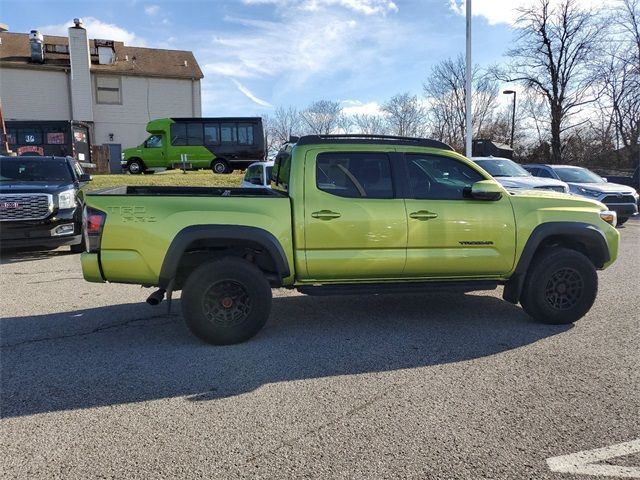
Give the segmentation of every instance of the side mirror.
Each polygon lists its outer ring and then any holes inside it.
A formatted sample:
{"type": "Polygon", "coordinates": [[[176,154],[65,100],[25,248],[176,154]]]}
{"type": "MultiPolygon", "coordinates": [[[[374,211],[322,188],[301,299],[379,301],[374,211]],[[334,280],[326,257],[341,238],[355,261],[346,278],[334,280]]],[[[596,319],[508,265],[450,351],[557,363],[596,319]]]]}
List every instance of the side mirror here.
{"type": "Polygon", "coordinates": [[[605,181],[603,182],[608,182],[608,179],[606,177],[602,177],[602,179],[605,181]]]}
{"type": "Polygon", "coordinates": [[[92,176],[90,174],[82,173],[84,174],[79,175],[79,182],[88,182],[92,180],[92,176]]]}
{"type": "Polygon", "coordinates": [[[248,179],[249,183],[256,185],[262,185],[262,179],[259,177],[252,177],[248,179]]]}
{"type": "Polygon", "coordinates": [[[497,182],[493,180],[483,180],[475,183],[471,186],[470,196],[475,199],[490,201],[496,201],[500,199],[505,191],[505,189],[497,182]]]}

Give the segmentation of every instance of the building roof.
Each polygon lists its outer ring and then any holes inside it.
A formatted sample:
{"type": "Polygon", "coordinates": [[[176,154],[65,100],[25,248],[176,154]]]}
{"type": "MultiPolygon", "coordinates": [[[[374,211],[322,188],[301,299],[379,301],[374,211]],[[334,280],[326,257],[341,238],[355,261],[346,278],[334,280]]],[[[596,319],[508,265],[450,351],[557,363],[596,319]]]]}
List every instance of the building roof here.
{"type": "MultiPolygon", "coordinates": [[[[135,47],[125,46],[123,42],[113,41],[113,47],[115,54],[115,61],[111,64],[99,64],[97,52],[95,54],[95,40],[89,40],[91,52],[91,72],[110,73],[122,75],[199,79],[203,78],[203,74],[192,52],[188,51],[135,47]]],[[[51,70],[70,69],[70,63],[69,54],[64,52],[45,51],[43,64],[31,62],[29,36],[25,33],[0,32],[0,67],[7,67],[43,69],[51,70]]],[[[61,50],[68,46],[68,37],[44,35],[44,44],[64,46],[61,50]]]]}

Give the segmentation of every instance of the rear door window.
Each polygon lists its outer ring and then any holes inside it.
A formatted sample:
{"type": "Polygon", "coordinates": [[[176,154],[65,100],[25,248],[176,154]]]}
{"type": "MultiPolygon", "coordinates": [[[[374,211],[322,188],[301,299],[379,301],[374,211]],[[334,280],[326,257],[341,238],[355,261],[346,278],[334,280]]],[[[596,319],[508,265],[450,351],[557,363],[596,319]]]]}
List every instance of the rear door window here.
{"type": "Polygon", "coordinates": [[[322,153],[318,155],[316,163],[316,184],[318,189],[336,196],[355,198],[393,198],[394,194],[391,174],[390,159],[386,153],[356,153],[347,152],[343,153],[322,153]]]}

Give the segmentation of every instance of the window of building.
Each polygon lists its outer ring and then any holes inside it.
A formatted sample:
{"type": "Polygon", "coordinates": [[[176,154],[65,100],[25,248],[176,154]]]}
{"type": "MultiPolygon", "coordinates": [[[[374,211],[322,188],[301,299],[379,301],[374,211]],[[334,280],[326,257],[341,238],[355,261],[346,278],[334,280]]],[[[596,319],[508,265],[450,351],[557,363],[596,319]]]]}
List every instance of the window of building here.
{"type": "Polygon", "coordinates": [[[389,156],[383,153],[328,153],[318,155],[316,166],[316,182],[318,189],[337,196],[355,198],[393,198],[393,190],[389,156]]]}
{"type": "Polygon", "coordinates": [[[236,128],[235,124],[229,124],[223,123],[220,127],[220,133],[221,143],[226,144],[232,143],[236,143],[237,141],[236,128]]]}
{"type": "Polygon", "coordinates": [[[465,199],[465,189],[478,181],[485,179],[481,174],[469,166],[455,159],[433,155],[407,154],[406,158],[412,193],[412,198],[419,199],[433,199],[437,200],[448,199],[465,199]]]}
{"type": "Polygon", "coordinates": [[[219,124],[204,124],[204,145],[215,145],[219,144],[219,124]]]}
{"type": "Polygon", "coordinates": [[[254,145],[253,130],[253,125],[239,124],[237,127],[238,140],[238,144],[243,145],[254,145]]]}
{"type": "Polygon", "coordinates": [[[8,130],[6,136],[7,143],[12,144],[16,144],[16,131],[14,130],[8,130]]]}
{"type": "Polygon", "coordinates": [[[203,135],[203,127],[202,123],[187,123],[187,144],[195,146],[204,144],[203,135]]]}
{"type": "Polygon", "coordinates": [[[95,76],[96,94],[96,102],[99,104],[122,104],[121,91],[121,81],[120,77],[112,76],[95,76]]]}
{"type": "Polygon", "coordinates": [[[186,124],[182,123],[173,123],[170,128],[171,136],[171,144],[175,146],[183,146],[187,145],[187,128],[186,124]]]}

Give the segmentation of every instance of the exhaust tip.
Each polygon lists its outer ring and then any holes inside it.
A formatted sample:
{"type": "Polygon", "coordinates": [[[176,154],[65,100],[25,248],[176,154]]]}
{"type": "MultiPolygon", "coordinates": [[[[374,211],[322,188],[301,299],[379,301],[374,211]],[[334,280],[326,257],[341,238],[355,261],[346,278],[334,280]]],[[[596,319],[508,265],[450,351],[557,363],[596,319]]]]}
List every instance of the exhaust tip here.
{"type": "Polygon", "coordinates": [[[149,305],[156,306],[161,303],[161,302],[164,298],[165,292],[165,290],[159,289],[150,295],[146,300],[149,305]]]}

